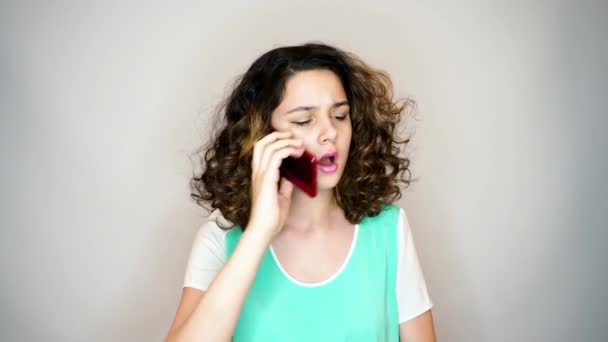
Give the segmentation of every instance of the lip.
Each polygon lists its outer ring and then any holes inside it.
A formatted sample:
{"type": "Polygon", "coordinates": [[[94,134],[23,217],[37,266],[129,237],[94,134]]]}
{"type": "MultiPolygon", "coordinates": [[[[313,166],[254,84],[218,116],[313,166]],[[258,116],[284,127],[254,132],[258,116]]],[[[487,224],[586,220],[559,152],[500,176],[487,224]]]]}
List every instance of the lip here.
{"type": "Polygon", "coordinates": [[[319,170],[325,173],[332,173],[336,171],[337,171],[338,167],[337,163],[332,164],[334,165],[318,165],[319,170]]]}
{"type": "Polygon", "coordinates": [[[337,151],[333,151],[324,154],[319,158],[317,159],[320,160],[326,157],[333,157],[333,165],[323,165],[319,164],[317,165],[319,170],[325,173],[332,173],[338,170],[338,166],[337,151]]]}
{"type": "Polygon", "coordinates": [[[323,154],[320,158],[319,156],[318,160],[320,160],[326,157],[333,157],[335,162],[337,158],[337,151],[334,151],[323,154]]]}

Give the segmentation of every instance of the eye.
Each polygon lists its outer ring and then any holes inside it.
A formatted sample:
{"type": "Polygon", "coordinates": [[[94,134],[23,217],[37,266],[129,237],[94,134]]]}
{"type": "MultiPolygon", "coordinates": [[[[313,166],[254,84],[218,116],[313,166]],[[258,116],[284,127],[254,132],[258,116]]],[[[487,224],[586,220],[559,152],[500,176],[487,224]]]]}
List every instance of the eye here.
{"type": "Polygon", "coordinates": [[[303,126],[309,123],[310,123],[311,120],[307,120],[309,121],[297,122],[292,122],[295,124],[301,126],[303,126]]]}
{"type": "Polygon", "coordinates": [[[344,114],[341,116],[336,116],[335,118],[339,120],[340,121],[344,121],[348,118],[349,114],[347,113],[345,114],[344,114]]]}

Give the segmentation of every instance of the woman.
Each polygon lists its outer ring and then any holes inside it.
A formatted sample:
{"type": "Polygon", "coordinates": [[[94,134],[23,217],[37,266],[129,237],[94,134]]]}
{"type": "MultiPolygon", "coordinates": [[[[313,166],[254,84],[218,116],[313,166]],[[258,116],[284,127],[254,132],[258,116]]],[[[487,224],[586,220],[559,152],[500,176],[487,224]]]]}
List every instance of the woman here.
{"type": "Polygon", "coordinates": [[[166,341],[399,341],[435,341],[435,336],[429,298],[404,210],[390,203],[401,197],[399,182],[409,185],[409,159],[398,157],[399,145],[407,142],[397,140],[395,129],[402,112],[413,102],[395,103],[392,99],[392,86],[388,75],[368,66],[356,56],[325,44],[305,44],[274,49],[259,57],[239,80],[221,111],[223,125],[204,153],[204,172],[193,180],[193,196],[199,204],[209,202],[216,211],[211,217],[228,221],[226,227],[212,219],[201,228],[192,248],[181,299],[166,341]],[[279,167],[284,158],[301,156],[306,149],[319,159],[317,196],[311,197],[280,176],[279,167]]]}

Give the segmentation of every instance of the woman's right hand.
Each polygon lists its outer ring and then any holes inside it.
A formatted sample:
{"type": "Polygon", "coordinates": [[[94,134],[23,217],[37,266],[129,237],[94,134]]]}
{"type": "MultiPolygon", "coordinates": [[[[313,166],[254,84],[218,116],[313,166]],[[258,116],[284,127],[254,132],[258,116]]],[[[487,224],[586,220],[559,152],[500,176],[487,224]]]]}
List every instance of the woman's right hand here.
{"type": "Polygon", "coordinates": [[[288,131],[274,131],[261,139],[254,145],[252,163],[252,177],[251,188],[252,204],[249,221],[246,227],[256,227],[253,229],[263,229],[268,239],[272,239],[283,227],[289,210],[293,185],[290,181],[283,177],[279,186],[280,173],[279,168],[283,159],[289,156],[300,157],[304,151],[301,140],[293,138],[292,133],[288,131]]]}

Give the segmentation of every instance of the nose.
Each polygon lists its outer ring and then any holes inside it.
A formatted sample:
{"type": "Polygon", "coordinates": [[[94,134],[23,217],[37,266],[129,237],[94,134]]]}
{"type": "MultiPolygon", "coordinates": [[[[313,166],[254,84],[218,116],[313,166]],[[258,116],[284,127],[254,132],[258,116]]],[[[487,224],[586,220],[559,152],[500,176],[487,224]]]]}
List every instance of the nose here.
{"type": "Polygon", "coordinates": [[[323,120],[320,126],[319,143],[323,144],[327,142],[334,142],[336,138],[337,132],[337,131],[332,122],[331,123],[331,118],[327,118],[329,119],[323,120]]]}

